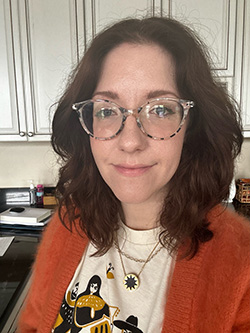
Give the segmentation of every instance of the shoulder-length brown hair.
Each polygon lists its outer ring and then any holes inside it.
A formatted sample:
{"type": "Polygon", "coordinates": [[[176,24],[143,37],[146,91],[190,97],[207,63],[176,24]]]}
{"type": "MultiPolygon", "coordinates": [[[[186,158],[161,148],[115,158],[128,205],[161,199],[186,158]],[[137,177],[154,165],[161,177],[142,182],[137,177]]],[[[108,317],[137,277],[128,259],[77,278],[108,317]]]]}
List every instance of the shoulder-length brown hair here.
{"type": "Polygon", "coordinates": [[[64,161],[57,186],[60,201],[59,210],[61,220],[70,229],[75,222],[80,232],[82,230],[97,247],[97,254],[103,254],[112,246],[118,223],[118,217],[122,212],[120,203],[102,178],[96,166],[91,152],[89,138],[82,128],[71,107],[73,103],[83,101],[91,98],[97,84],[105,56],[114,48],[124,42],[146,44],[155,43],[170,53],[175,61],[177,85],[181,98],[195,101],[195,107],[191,110],[180,163],[176,173],[170,181],[160,219],[161,224],[165,230],[160,236],[161,241],[171,252],[177,249],[179,245],[188,242],[189,246],[186,255],[193,255],[198,251],[199,243],[209,241],[214,235],[209,229],[208,211],[228,196],[230,184],[233,178],[234,166],[234,159],[240,151],[243,139],[241,131],[240,118],[236,105],[229,97],[220,83],[212,76],[208,54],[198,37],[188,28],[173,19],[152,17],[143,19],[128,19],[111,26],[95,38],[76,69],[65,93],[60,100],[53,122],[52,146],[64,161]]]}

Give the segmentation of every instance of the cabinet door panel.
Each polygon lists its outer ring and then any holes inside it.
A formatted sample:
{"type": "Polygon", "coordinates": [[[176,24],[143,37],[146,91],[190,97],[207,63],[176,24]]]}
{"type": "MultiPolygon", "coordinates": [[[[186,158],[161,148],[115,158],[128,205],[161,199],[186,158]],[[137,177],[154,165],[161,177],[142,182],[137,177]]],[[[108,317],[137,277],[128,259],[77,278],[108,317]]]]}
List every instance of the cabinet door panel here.
{"type": "Polygon", "coordinates": [[[26,73],[26,89],[27,121],[28,127],[27,132],[30,132],[32,139],[32,133],[36,134],[49,134],[50,130],[50,120],[52,116],[51,106],[58,100],[64,89],[67,77],[77,59],[76,54],[76,33],[75,2],[68,0],[29,0],[24,2],[20,11],[21,21],[25,22],[27,41],[22,40],[24,59],[24,73],[26,73]]]}
{"type": "Polygon", "coordinates": [[[208,46],[212,52],[211,54],[215,69],[220,71],[220,75],[225,76],[234,76],[234,70],[235,45],[236,27],[236,0],[209,0],[211,1],[203,0],[171,0],[170,13],[172,16],[185,23],[196,30],[201,38],[208,46]]]}
{"type": "Polygon", "coordinates": [[[0,38],[1,42],[0,65],[0,132],[0,136],[6,134],[15,135],[19,135],[19,128],[17,106],[17,93],[15,81],[15,65],[13,55],[12,31],[11,22],[11,9],[9,5],[9,2],[5,0],[0,0],[0,38]]]}
{"type": "Polygon", "coordinates": [[[245,136],[250,138],[250,2],[246,0],[244,11],[244,27],[245,35],[243,41],[243,52],[242,71],[241,94],[241,104],[243,112],[243,123],[245,131],[245,136]]]}
{"type": "Polygon", "coordinates": [[[158,0],[132,0],[123,1],[113,0],[106,1],[100,0],[93,0],[91,1],[85,1],[84,4],[85,18],[86,40],[89,41],[99,32],[105,27],[123,18],[132,17],[139,17],[147,15],[161,15],[162,9],[162,1],[158,0]]]}

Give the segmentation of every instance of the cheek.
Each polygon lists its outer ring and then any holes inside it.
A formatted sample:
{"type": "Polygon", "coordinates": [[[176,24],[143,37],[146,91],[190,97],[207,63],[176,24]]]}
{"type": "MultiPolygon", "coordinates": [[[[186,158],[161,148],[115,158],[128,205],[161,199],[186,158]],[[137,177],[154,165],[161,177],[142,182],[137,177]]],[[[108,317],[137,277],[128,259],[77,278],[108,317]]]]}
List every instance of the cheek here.
{"type": "Polygon", "coordinates": [[[102,142],[92,138],[90,138],[90,145],[92,153],[93,156],[95,160],[99,160],[102,156],[103,148],[101,144],[102,144],[102,142]]]}
{"type": "Polygon", "coordinates": [[[112,148],[110,148],[110,141],[106,141],[108,142],[98,140],[91,138],[90,141],[91,150],[96,164],[99,170],[100,171],[101,171],[103,166],[112,152],[112,148]]]}
{"type": "Polygon", "coordinates": [[[182,153],[184,138],[185,133],[184,130],[181,136],[181,132],[176,136],[170,139],[166,142],[166,146],[161,150],[162,160],[163,164],[165,164],[165,168],[173,175],[176,171],[179,165],[182,153]]]}
{"type": "Polygon", "coordinates": [[[161,161],[162,165],[161,169],[160,169],[162,173],[162,177],[165,178],[166,184],[172,178],[178,168],[180,161],[181,154],[179,150],[178,151],[171,151],[167,150],[169,151],[165,151],[165,156],[162,157],[161,161]]]}

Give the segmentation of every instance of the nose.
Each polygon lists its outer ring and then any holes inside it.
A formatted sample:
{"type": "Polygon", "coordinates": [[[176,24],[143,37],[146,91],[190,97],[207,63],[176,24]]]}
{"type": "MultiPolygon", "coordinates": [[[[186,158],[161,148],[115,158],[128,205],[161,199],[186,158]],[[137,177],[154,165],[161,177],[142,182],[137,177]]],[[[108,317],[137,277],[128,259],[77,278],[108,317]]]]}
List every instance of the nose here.
{"type": "Polygon", "coordinates": [[[123,129],[117,137],[119,141],[119,146],[121,150],[131,153],[135,151],[142,150],[147,146],[147,140],[148,142],[146,135],[142,132],[138,126],[137,121],[135,116],[131,115],[129,115],[126,119],[124,123],[124,127],[123,129]]]}

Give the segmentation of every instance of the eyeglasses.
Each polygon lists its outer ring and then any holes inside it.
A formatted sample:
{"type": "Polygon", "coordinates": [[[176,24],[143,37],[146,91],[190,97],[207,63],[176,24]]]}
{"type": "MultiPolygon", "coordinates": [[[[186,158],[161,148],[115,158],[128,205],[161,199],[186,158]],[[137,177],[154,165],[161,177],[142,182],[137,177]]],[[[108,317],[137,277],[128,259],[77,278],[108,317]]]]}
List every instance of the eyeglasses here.
{"type": "Polygon", "coordinates": [[[126,109],[111,101],[102,99],[88,100],[73,104],[72,107],[77,113],[82,126],[86,133],[92,137],[99,140],[110,140],[119,134],[122,130],[129,115],[135,116],[138,126],[144,134],[153,139],[158,140],[166,140],[176,135],[180,130],[184,123],[190,108],[194,107],[194,102],[180,99],[166,98],[158,98],[149,101],[138,108],[134,110],[126,109]]]}

